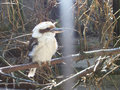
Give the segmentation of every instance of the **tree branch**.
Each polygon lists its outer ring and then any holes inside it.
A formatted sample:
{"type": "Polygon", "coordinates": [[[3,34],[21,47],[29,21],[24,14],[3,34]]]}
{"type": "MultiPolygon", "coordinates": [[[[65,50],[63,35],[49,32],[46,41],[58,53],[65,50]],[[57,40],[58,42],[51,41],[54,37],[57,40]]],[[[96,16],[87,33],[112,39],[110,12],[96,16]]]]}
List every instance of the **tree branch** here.
{"type": "Polygon", "coordinates": [[[64,83],[69,80],[78,76],[81,77],[86,76],[86,75],[91,73],[94,72],[94,68],[96,68],[97,71],[100,67],[101,67],[103,63],[107,58],[108,57],[103,57],[102,59],[101,55],[97,60],[97,63],[96,64],[84,69],[84,70],[79,71],[81,72],[77,72],[77,73],[72,75],[65,79],[64,79],[58,83],[57,84],[54,80],[53,84],[52,84],[41,89],[41,90],[52,89],[54,87],[56,87],[64,83]]]}
{"type": "MultiPolygon", "coordinates": [[[[90,51],[83,52],[82,56],[81,54],[74,54],[69,56],[57,58],[51,60],[51,65],[58,64],[64,62],[64,59],[68,58],[72,58],[74,61],[78,61],[86,58],[92,58],[96,56],[101,56],[110,55],[114,55],[120,52],[120,48],[115,48],[111,49],[102,49],[98,50],[90,51]]],[[[23,70],[31,68],[39,67],[40,66],[36,63],[29,63],[27,64],[23,64],[11,66],[1,67],[0,70],[5,73],[8,73],[20,70],[23,70]]],[[[42,64],[42,66],[46,66],[46,64],[42,64]]]]}

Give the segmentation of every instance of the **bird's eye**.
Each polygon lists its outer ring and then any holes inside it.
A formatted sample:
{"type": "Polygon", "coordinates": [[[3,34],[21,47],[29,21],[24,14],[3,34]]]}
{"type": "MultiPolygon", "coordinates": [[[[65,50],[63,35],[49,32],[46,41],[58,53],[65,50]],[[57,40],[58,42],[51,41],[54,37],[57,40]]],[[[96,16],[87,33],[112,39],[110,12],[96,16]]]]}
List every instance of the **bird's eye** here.
{"type": "Polygon", "coordinates": [[[44,33],[44,30],[41,30],[40,28],[39,33],[44,33]]]}

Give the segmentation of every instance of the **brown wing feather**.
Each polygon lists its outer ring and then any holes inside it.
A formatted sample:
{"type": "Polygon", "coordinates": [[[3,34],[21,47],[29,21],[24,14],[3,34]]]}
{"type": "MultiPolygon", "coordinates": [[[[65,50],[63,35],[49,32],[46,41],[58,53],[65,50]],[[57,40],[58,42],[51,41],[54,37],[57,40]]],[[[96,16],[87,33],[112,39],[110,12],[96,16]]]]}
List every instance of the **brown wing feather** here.
{"type": "Polygon", "coordinates": [[[38,39],[37,38],[33,38],[33,36],[30,40],[28,48],[29,52],[31,52],[33,50],[34,46],[38,45],[38,39]]]}

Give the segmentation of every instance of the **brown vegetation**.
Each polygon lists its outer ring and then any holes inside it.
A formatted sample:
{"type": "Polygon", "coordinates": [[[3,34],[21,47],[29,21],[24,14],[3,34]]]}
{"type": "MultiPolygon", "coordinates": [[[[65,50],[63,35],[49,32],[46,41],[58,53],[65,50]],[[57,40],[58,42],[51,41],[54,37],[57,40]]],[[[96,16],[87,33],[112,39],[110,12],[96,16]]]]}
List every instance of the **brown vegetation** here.
{"type": "MultiPolygon", "coordinates": [[[[0,0],[0,56],[0,87],[17,88],[28,88],[27,85],[30,88],[40,88],[44,89],[49,88],[55,88],[59,86],[65,82],[73,78],[77,78],[76,83],[77,80],[85,85],[88,83],[94,84],[98,87],[102,85],[102,81],[107,77],[112,74],[118,74],[119,70],[119,56],[120,48],[115,48],[119,42],[119,36],[113,36],[116,23],[120,16],[115,17],[120,11],[119,10],[113,13],[112,1],[102,0],[77,0],[71,8],[75,8],[75,26],[77,33],[77,35],[75,31],[75,37],[76,35],[75,42],[76,54],[71,55],[62,57],[62,53],[61,50],[62,46],[60,41],[61,37],[57,36],[59,43],[59,49],[57,53],[51,61],[51,66],[44,64],[40,67],[35,63],[30,63],[28,56],[28,51],[27,46],[29,42],[28,42],[31,36],[31,32],[34,26],[40,22],[44,21],[49,20],[53,22],[58,22],[56,26],[60,27],[59,5],[61,3],[56,0],[7,0],[0,0]],[[83,61],[87,62],[87,68],[81,67],[78,69],[73,66],[74,72],[72,75],[66,76],[61,75],[61,71],[60,67],[68,64],[64,64],[64,58],[73,58],[74,62],[77,63],[83,61]],[[33,67],[39,67],[36,74],[35,78],[28,78],[27,75],[29,70],[28,69],[33,67]],[[91,65],[91,57],[94,62],[91,65]],[[113,40],[117,38],[118,39],[115,43],[113,40]],[[82,68],[82,70],[79,69],[82,68]]],[[[80,85],[77,82],[73,88],[80,85]]]]}

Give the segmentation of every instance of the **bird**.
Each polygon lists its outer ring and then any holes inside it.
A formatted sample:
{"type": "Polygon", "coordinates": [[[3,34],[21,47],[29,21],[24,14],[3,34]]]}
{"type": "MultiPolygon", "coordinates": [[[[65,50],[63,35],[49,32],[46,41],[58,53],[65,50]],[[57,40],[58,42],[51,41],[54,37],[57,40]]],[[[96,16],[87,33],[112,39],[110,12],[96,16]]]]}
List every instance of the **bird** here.
{"type": "MultiPolygon", "coordinates": [[[[40,67],[42,63],[46,63],[46,62],[50,63],[50,61],[52,58],[52,57],[55,53],[57,51],[58,45],[57,41],[55,37],[56,33],[61,33],[64,31],[60,28],[58,28],[54,25],[57,23],[53,23],[50,21],[46,21],[42,22],[35,26],[32,31],[32,36],[29,42],[29,47],[28,45],[29,52],[28,56],[31,58],[29,59],[33,61],[31,62],[37,62],[39,65],[40,67]]],[[[31,68],[28,74],[28,77],[33,77],[35,76],[36,68],[31,68]]]]}

